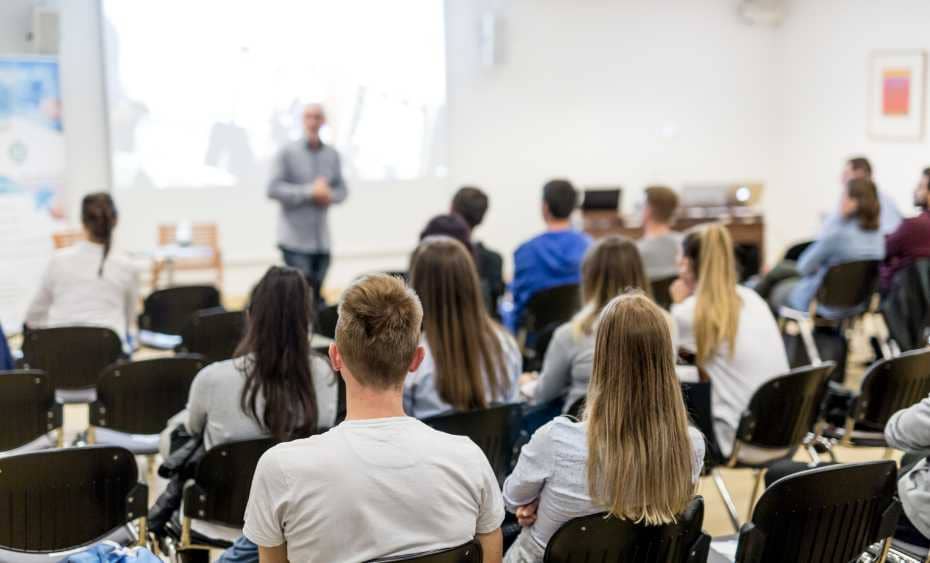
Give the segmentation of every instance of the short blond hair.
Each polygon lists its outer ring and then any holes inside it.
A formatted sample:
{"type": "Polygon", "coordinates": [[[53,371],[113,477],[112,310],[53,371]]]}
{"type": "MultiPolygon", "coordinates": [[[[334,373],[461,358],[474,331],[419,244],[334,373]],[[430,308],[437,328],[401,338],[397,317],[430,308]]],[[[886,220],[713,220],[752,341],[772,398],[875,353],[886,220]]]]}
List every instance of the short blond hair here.
{"type": "Polygon", "coordinates": [[[336,345],[345,363],[357,381],[364,386],[387,390],[402,385],[419,343],[423,314],[419,297],[399,278],[380,274],[363,277],[345,291],[339,305],[339,317],[336,329],[336,345]]]}

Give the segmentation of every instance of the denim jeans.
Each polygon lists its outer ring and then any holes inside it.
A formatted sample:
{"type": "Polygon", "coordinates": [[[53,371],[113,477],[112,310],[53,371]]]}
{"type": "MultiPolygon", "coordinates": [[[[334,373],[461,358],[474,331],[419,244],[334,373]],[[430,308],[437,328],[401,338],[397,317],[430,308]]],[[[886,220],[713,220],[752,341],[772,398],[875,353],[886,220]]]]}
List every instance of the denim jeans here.
{"type": "Polygon", "coordinates": [[[280,246],[286,265],[293,267],[302,272],[313,290],[314,302],[316,308],[320,308],[324,306],[321,296],[321,291],[325,277],[330,266],[331,256],[329,252],[306,253],[290,250],[280,246]]]}
{"type": "Polygon", "coordinates": [[[258,563],[259,559],[258,546],[244,536],[240,536],[231,547],[224,551],[216,563],[258,563]]]}

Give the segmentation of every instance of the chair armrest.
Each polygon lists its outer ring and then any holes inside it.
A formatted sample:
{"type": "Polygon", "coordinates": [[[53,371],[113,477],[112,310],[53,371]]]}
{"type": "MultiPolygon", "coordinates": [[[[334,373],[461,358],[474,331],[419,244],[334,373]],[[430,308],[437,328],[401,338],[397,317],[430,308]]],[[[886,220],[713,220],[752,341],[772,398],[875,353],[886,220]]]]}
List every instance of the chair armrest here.
{"type": "Polygon", "coordinates": [[[779,310],[778,313],[780,317],[784,318],[798,322],[803,322],[809,320],[810,316],[808,312],[795,309],[786,306],[782,306],[779,310]]]}

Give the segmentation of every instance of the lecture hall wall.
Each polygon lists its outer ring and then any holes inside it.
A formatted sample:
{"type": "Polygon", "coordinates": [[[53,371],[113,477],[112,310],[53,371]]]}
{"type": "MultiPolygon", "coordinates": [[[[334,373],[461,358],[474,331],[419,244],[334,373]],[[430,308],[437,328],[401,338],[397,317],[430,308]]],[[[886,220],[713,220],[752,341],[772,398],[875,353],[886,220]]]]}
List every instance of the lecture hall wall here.
{"type": "MultiPolygon", "coordinates": [[[[333,212],[336,263],[330,281],[343,286],[356,272],[403,266],[424,221],[444,208],[458,183],[482,184],[492,195],[492,209],[479,234],[507,253],[542,227],[537,205],[540,183],[558,174],[583,185],[621,184],[627,188],[625,207],[631,211],[643,186],[657,181],[671,184],[747,180],[764,181],[770,262],[790,242],[811,235],[822,215],[835,204],[841,163],[848,154],[863,152],[874,160],[880,185],[908,210],[909,194],[920,167],[930,164],[929,143],[875,143],[866,136],[867,57],[871,49],[930,48],[930,37],[920,25],[930,19],[930,5],[921,0],[824,0],[817,2],[790,0],[787,21],[779,28],[751,27],[735,16],[736,0],[473,0],[466,2],[448,0],[447,16],[450,176],[405,186],[355,185],[351,200],[333,212]],[[501,59],[491,67],[480,62],[479,20],[489,12],[501,21],[501,59]]],[[[151,247],[156,223],[179,218],[220,223],[233,292],[242,292],[264,266],[278,259],[274,246],[274,206],[264,200],[262,185],[246,192],[176,190],[116,194],[122,210],[119,245],[133,250],[151,247]]],[[[74,204],[84,192],[108,187],[107,158],[97,0],[58,1],[62,11],[62,74],[69,153],[68,189],[74,204]]],[[[0,52],[24,51],[32,0],[4,0],[0,5],[0,52]]]]}

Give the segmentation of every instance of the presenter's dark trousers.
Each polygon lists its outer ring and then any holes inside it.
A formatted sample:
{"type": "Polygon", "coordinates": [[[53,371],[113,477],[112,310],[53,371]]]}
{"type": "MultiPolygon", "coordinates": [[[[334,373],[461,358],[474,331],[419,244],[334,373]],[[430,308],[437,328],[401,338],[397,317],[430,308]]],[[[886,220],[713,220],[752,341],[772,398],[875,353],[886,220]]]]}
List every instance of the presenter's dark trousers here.
{"type": "Polygon", "coordinates": [[[285,263],[289,266],[295,268],[303,273],[313,292],[314,302],[317,308],[322,308],[325,304],[321,296],[321,291],[325,277],[330,266],[331,256],[330,252],[319,252],[309,253],[294,251],[280,246],[285,263]]]}

